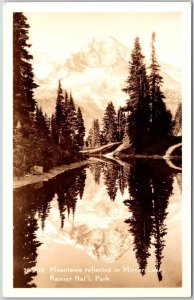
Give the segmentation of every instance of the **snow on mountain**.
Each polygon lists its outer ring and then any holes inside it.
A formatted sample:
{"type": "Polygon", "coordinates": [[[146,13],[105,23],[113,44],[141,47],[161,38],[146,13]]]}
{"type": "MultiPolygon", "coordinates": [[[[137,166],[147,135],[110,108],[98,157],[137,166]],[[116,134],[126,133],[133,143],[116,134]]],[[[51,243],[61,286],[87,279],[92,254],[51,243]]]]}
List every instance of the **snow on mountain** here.
{"type": "MultiPolygon", "coordinates": [[[[128,74],[128,62],[130,59],[130,50],[124,46],[113,37],[106,37],[104,38],[94,38],[83,48],[67,57],[63,63],[58,63],[53,67],[53,62],[44,52],[41,56],[35,55],[35,63],[34,68],[36,77],[36,81],[40,86],[35,92],[35,96],[40,106],[42,106],[45,112],[49,115],[54,111],[55,105],[58,80],[61,79],[63,88],[67,90],[71,90],[76,103],[82,110],[86,127],[88,130],[94,118],[99,118],[101,123],[104,110],[108,102],[112,100],[117,110],[120,105],[124,105],[127,98],[126,94],[121,91],[125,84],[128,74]]],[[[168,107],[174,115],[178,106],[181,101],[181,74],[179,70],[172,66],[161,62],[161,74],[164,80],[163,89],[166,96],[166,103],[168,107]]]]}

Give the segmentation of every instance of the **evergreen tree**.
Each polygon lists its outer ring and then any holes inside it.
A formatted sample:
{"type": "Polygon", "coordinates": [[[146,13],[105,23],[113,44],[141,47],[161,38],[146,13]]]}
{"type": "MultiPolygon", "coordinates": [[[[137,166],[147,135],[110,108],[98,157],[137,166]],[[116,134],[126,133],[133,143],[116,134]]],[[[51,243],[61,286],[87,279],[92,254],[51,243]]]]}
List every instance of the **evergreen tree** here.
{"type": "Polygon", "coordinates": [[[138,36],[135,41],[131,56],[131,60],[129,63],[129,74],[128,78],[126,82],[127,84],[123,91],[129,95],[129,99],[127,103],[127,108],[130,112],[128,119],[128,123],[129,135],[131,143],[135,152],[141,152],[144,146],[149,142],[150,120],[149,92],[148,77],[147,79],[146,67],[144,61],[144,57],[142,54],[138,36]]]}
{"type": "Polygon", "coordinates": [[[36,108],[35,123],[36,134],[34,136],[34,142],[36,146],[35,155],[34,161],[36,165],[41,165],[47,168],[48,170],[49,166],[47,165],[48,161],[44,158],[49,157],[50,143],[50,132],[49,125],[50,127],[49,121],[46,115],[43,114],[42,108],[37,106],[36,108]]]}
{"type": "Polygon", "coordinates": [[[34,98],[34,93],[33,91],[37,86],[34,81],[34,76],[32,66],[30,62],[33,58],[29,53],[27,49],[31,46],[28,42],[29,36],[28,37],[29,30],[29,26],[26,18],[23,13],[13,13],[13,97],[14,119],[14,128],[18,127],[17,126],[18,122],[21,124],[21,128],[23,135],[28,137],[31,132],[32,134],[33,124],[33,120],[35,110],[36,102],[34,98]]]}
{"type": "Polygon", "coordinates": [[[89,132],[88,136],[87,141],[89,145],[89,147],[99,147],[100,145],[101,140],[100,127],[98,119],[94,119],[92,126],[89,131],[89,132]]]}
{"type": "Polygon", "coordinates": [[[124,136],[125,131],[126,119],[125,114],[122,108],[120,107],[119,107],[117,115],[117,139],[118,141],[122,141],[124,136]]]}
{"type": "Polygon", "coordinates": [[[160,74],[160,66],[157,61],[156,55],[155,44],[155,33],[152,34],[151,51],[151,60],[149,80],[150,97],[151,117],[151,129],[152,139],[156,139],[158,137],[163,138],[170,134],[171,134],[172,126],[172,117],[170,111],[166,109],[166,106],[164,101],[165,97],[162,91],[161,90],[163,79],[160,74]]]}
{"type": "Polygon", "coordinates": [[[58,136],[56,123],[55,114],[52,114],[51,119],[51,132],[52,142],[55,144],[59,143],[58,142],[58,136]]]}
{"type": "Polygon", "coordinates": [[[69,134],[72,146],[74,147],[78,146],[77,143],[76,139],[77,131],[77,115],[74,100],[71,93],[70,94],[68,98],[65,102],[66,103],[67,103],[66,121],[66,125],[68,129],[69,134]]]}
{"type": "Polygon", "coordinates": [[[88,145],[88,147],[93,147],[93,127],[91,127],[89,131],[88,136],[86,141],[88,145]]]}
{"type": "Polygon", "coordinates": [[[22,175],[29,170],[34,163],[36,155],[34,142],[35,128],[35,112],[36,102],[34,98],[34,93],[33,91],[37,86],[34,81],[34,76],[31,61],[33,57],[29,54],[28,49],[31,45],[28,44],[28,38],[29,26],[26,18],[23,13],[13,13],[13,107],[14,113],[13,117],[14,149],[14,167],[16,171],[22,175]]]}
{"type": "Polygon", "coordinates": [[[64,98],[62,89],[60,80],[59,79],[57,94],[56,104],[55,111],[55,136],[56,142],[57,144],[61,144],[62,140],[62,128],[64,116],[63,105],[64,98]]]}
{"type": "Polygon", "coordinates": [[[117,118],[114,106],[112,102],[109,102],[106,108],[103,120],[103,133],[104,139],[106,143],[115,142],[117,141],[117,118]]]}
{"type": "Polygon", "coordinates": [[[83,119],[81,111],[81,110],[78,106],[77,115],[77,134],[76,139],[77,137],[77,143],[79,148],[82,149],[82,148],[84,145],[84,144],[85,128],[83,119]]]}
{"type": "Polygon", "coordinates": [[[94,128],[93,135],[93,144],[95,147],[99,147],[100,145],[100,127],[98,119],[95,119],[93,125],[93,130],[94,128]]]}

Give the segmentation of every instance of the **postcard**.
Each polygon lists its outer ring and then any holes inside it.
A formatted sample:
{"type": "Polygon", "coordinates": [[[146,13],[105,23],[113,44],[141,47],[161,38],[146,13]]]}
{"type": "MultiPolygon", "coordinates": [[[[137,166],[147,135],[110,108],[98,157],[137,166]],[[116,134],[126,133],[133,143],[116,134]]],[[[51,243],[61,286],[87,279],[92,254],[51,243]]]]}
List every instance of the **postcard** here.
{"type": "Polygon", "coordinates": [[[4,59],[3,136],[4,155],[3,246],[4,250],[3,285],[4,297],[189,297],[191,293],[191,2],[67,2],[61,3],[39,2],[19,3],[4,3],[4,59]]]}

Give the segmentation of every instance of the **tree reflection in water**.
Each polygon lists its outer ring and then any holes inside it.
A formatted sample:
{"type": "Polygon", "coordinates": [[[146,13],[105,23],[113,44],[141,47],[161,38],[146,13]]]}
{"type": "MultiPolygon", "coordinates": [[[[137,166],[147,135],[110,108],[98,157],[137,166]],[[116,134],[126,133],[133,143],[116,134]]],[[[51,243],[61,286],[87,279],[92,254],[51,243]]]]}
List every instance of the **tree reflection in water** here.
{"type": "Polygon", "coordinates": [[[86,170],[84,169],[78,169],[80,170],[75,170],[71,171],[71,175],[69,177],[67,173],[63,176],[59,176],[56,180],[56,185],[55,190],[57,194],[58,205],[60,213],[61,223],[61,228],[63,228],[65,219],[65,215],[67,211],[67,213],[68,219],[70,215],[71,212],[74,219],[74,217],[75,212],[77,200],[79,195],[81,200],[84,191],[86,175],[86,170]]]}
{"type": "Polygon", "coordinates": [[[94,163],[90,163],[89,168],[90,172],[93,174],[94,180],[96,184],[100,185],[101,174],[103,170],[104,166],[104,162],[92,162],[94,163]]]}
{"type": "Polygon", "coordinates": [[[153,243],[155,249],[155,265],[157,272],[158,280],[161,281],[162,277],[161,265],[163,256],[162,253],[165,243],[164,237],[167,232],[165,221],[167,214],[168,199],[172,193],[173,176],[171,171],[162,161],[154,162],[144,162],[135,160],[132,164],[128,180],[130,195],[130,199],[123,202],[127,205],[132,216],[124,222],[129,223],[129,230],[134,237],[134,248],[135,254],[142,276],[145,275],[149,255],[150,257],[150,248],[153,243]]]}
{"type": "Polygon", "coordinates": [[[26,288],[35,287],[37,286],[32,282],[37,273],[35,269],[37,261],[37,250],[41,243],[37,241],[36,232],[38,229],[38,219],[40,219],[42,230],[44,230],[46,220],[50,211],[50,203],[56,193],[58,196],[58,203],[61,221],[61,228],[64,225],[65,213],[66,210],[68,215],[72,212],[73,216],[75,211],[78,194],[82,199],[85,184],[86,174],[85,168],[82,168],[58,175],[54,180],[47,182],[27,186],[17,190],[14,193],[14,213],[13,217],[14,225],[14,231],[13,233],[14,237],[13,246],[14,262],[13,260],[14,268],[14,273],[13,286],[26,288]]]}
{"type": "Polygon", "coordinates": [[[32,192],[32,189],[27,187],[20,192],[20,191],[14,193],[14,219],[13,217],[14,225],[14,246],[13,250],[14,258],[13,265],[14,263],[14,274],[13,283],[14,287],[37,287],[31,282],[38,273],[31,269],[36,266],[37,253],[37,249],[41,244],[36,240],[36,236],[35,232],[38,230],[37,220],[35,217],[36,211],[36,207],[34,199],[35,198],[32,192]]]}
{"type": "MultiPolygon", "coordinates": [[[[129,231],[133,237],[133,241],[135,256],[142,276],[145,275],[151,248],[154,247],[155,261],[155,267],[157,271],[158,280],[162,281],[162,272],[161,267],[163,256],[163,250],[165,246],[165,236],[167,232],[165,221],[167,214],[168,200],[172,192],[173,176],[170,168],[166,166],[164,161],[149,161],[136,160],[129,163],[119,164],[108,160],[91,163],[89,169],[93,175],[95,183],[101,186],[105,185],[110,200],[114,201],[119,190],[122,196],[126,195],[128,187],[129,198],[123,202],[128,208],[130,216],[127,220],[122,220],[129,225],[129,231]]],[[[54,179],[50,181],[24,187],[14,192],[14,287],[36,287],[32,280],[37,274],[35,270],[37,259],[37,249],[41,245],[36,236],[38,228],[38,220],[40,221],[42,230],[44,230],[46,221],[50,212],[52,199],[56,198],[58,203],[58,207],[60,214],[60,228],[64,227],[65,218],[74,217],[77,201],[82,199],[85,187],[86,175],[86,167],[69,171],[59,175],[54,179]]]]}

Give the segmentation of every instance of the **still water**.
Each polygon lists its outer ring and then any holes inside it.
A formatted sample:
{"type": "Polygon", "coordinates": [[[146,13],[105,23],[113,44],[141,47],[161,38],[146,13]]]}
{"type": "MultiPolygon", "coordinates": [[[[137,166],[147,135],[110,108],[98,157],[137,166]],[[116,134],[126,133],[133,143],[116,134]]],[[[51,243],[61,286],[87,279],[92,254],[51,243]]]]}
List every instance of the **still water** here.
{"type": "Polygon", "coordinates": [[[14,191],[14,287],[60,288],[69,287],[180,287],[182,283],[181,220],[181,172],[168,167],[164,160],[132,160],[127,162],[106,160],[92,158],[87,166],[66,172],[49,181],[27,186],[14,191]]]}

